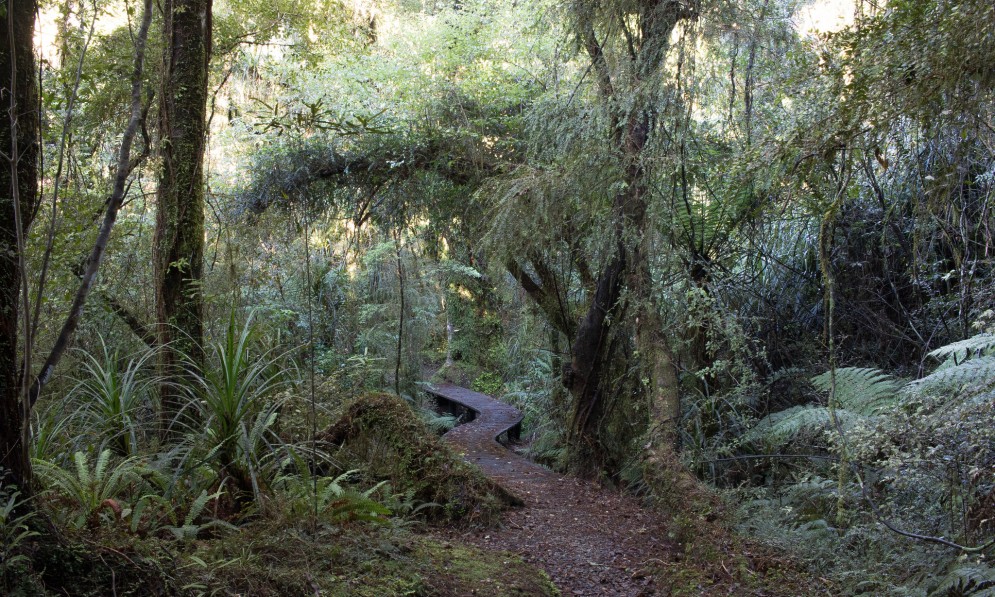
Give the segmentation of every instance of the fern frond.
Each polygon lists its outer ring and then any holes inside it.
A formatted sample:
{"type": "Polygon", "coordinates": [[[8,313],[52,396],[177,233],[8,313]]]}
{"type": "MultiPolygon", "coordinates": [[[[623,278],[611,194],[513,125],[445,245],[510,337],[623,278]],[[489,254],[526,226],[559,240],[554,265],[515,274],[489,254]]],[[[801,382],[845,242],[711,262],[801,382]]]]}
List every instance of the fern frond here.
{"type": "MultiPolygon", "coordinates": [[[[864,368],[848,367],[836,369],[835,386],[837,404],[843,409],[864,415],[874,415],[885,409],[893,406],[897,403],[900,384],[892,377],[875,368],[864,368]]],[[[812,382],[817,389],[828,392],[832,390],[832,374],[828,371],[813,378],[812,382]]]]}
{"type": "Polygon", "coordinates": [[[941,360],[952,356],[956,362],[967,358],[974,354],[980,355],[989,351],[995,347],[995,334],[986,333],[982,333],[967,339],[944,346],[930,352],[928,356],[941,360]]]}
{"type": "Polygon", "coordinates": [[[428,427],[436,434],[441,434],[454,428],[458,423],[457,417],[447,414],[440,414],[429,408],[418,406],[415,409],[417,414],[428,427]]]}
{"type": "Polygon", "coordinates": [[[331,522],[362,521],[378,523],[384,523],[386,517],[392,514],[390,510],[381,504],[357,492],[349,490],[345,492],[334,502],[330,504],[325,514],[331,522]]]}
{"type": "Polygon", "coordinates": [[[958,365],[941,368],[929,375],[910,384],[910,389],[918,390],[940,386],[955,386],[960,389],[969,384],[991,381],[995,375],[995,356],[987,356],[965,361],[958,365]]]}
{"type": "MultiPolygon", "coordinates": [[[[801,434],[818,432],[830,429],[832,422],[830,411],[826,406],[804,405],[789,408],[766,416],[740,438],[746,444],[762,442],[776,448],[783,446],[801,434]]],[[[855,423],[868,419],[863,415],[849,410],[837,408],[835,414],[843,429],[851,428],[855,423]]]]}
{"type": "Polygon", "coordinates": [[[995,569],[984,562],[971,560],[963,560],[955,563],[945,577],[941,579],[938,585],[929,593],[930,597],[952,597],[956,596],[989,597],[995,596],[995,569]]]}
{"type": "Polygon", "coordinates": [[[209,494],[206,490],[202,490],[201,494],[197,497],[191,505],[189,510],[184,520],[184,525],[191,525],[200,515],[209,502],[218,498],[222,495],[222,490],[209,494]]]}
{"type": "MultiPolygon", "coordinates": [[[[85,452],[81,451],[74,452],[74,461],[76,468],[76,479],[80,486],[87,487],[92,484],[90,473],[88,458],[85,452]]],[[[98,457],[98,464],[100,459],[98,457]]]]}

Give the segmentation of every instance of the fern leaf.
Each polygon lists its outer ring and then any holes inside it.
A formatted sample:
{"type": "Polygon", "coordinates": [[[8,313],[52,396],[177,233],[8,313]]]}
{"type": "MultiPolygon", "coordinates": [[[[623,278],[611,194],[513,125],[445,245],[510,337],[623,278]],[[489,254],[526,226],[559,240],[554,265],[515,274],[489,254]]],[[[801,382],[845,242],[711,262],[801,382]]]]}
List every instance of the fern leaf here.
{"type": "MultiPolygon", "coordinates": [[[[768,415],[762,419],[741,438],[744,443],[764,442],[776,448],[783,446],[801,434],[829,430],[832,423],[829,409],[822,406],[806,405],[794,407],[768,415]]],[[[836,409],[835,413],[838,421],[844,429],[850,428],[857,422],[868,418],[857,413],[844,409],[836,409]]]]}
{"type": "Polygon", "coordinates": [[[110,459],[111,451],[107,449],[101,451],[98,457],[93,473],[93,482],[99,483],[100,481],[104,479],[107,468],[110,459]]]}
{"type": "Polygon", "coordinates": [[[76,468],[77,476],[80,485],[84,487],[89,487],[92,482],[88,463],[88,459],[85,453],[81,451],[74,452],[74,460],[76,468]]]}
{"type": "MultiPolygon", "coordinates": [[[[877,369],[848,367],[836,369],[835,386],[837,403],[841,408],[865,415],[873,415],[896,404],[900,384],[893,378],[877,369]]],[[[812,382],[817,389],[828,392],[832,391],[832,372],[826,372],[813,378],[812,382]]]]}
{"type": "Polygon", "coordinates": [[[995,356],[987,356],[968,360],[958,365],[942,368],[929,375],[914,382],[910,386],[918,389],[943,385],[961,388],[966,385],[980,382],[991,381],[995,375],[995,356]]]}
{"type": "Polygon", "coordinates": [[[983,562],[970,560],[964,560],[957,562],[947,574],[930,593],[930,597],[962,596],[985,597],[992,597],[995,593],[995,569],[983,562]]]}
{"type": "Polygon", "coordinates": [[[206,490],[202,490],[201,494],[193,502],[184,520],[184,526],[188,526],[192,524],[210,501],[219,498],[222,492],[220,490],[212,494],[208,494],[206,490]]]}
{"type": "Polygon", "coordinates": [[[353,521],[357,520],[370,522],[383,523],[385,517],[390,515],[391,511],[384,506],[355,492],[345,492],[339,500],[332,504],[327,514],[332,522],[353,521]]]}
{"type": "Polygon", "coordinates": [[[929,356],[942,360],[945,358],[952,357],[956,360],[960,360],[968,357],[972,354],[981,354],[995,348],[995,334],[983,333],[967,339],[941,347],[928,353],[929,356]]]}

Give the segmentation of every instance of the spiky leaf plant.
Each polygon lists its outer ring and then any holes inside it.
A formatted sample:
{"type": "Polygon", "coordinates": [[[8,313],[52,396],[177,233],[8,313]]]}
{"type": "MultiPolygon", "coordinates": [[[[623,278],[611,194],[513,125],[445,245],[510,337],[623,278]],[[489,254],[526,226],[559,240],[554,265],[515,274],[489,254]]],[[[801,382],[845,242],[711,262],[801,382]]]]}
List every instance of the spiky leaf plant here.
{"type": "Polygon", "coordinates": [[[278,440],[273,430],[278,414],[278,404],[274,399],[275,395],[292,380],[286,373],[272,366],[276,358],[271,351],[253,354],[254,331],[251,314],[243,325],[239,326],[233,311],[222,341],[213,346],[214,364],[201,378],[200,405],[209,460],[215,463],[221,477],[232,482],[236,491],[260,495],[260,475],[278,440]]]}
{"type": "Polygon", "coordinates": [[[70,394],[82,401],[80,413],[86,422],[86,428],[96,431],[103,442],[118,455],[127,456],[136,454],[139,443],[146,434],[148,428],[155,420],[154,387],[160,381],[154,376],[147,374],[147,365],[155,359],[155,351],[147,351],[135,358],[124,361],[118,352],[110,350],[101,336],[100,341],[102,353],[99,357],[85,352],[82,356],[83,376],[70,394]]]}

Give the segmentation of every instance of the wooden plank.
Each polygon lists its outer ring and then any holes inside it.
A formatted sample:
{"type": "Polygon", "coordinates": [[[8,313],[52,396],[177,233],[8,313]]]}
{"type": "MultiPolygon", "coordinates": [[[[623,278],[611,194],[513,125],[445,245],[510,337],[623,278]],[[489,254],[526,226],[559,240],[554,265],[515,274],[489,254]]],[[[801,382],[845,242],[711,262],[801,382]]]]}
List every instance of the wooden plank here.
{"type": "Polygon", "coordinates": [[[425,384],[425,389],[429,394],[460,405],[475,412],[476,415],[473,420],[457,427],[446,434],[448,439],[459,439],[459,443],[464,443],[472,438],[484,441],[496,442],[498,437],[506,433],[513,440],[519,438],[523,414],[516,408],[499,401],[488,395],[447,383],[425,384]]]}

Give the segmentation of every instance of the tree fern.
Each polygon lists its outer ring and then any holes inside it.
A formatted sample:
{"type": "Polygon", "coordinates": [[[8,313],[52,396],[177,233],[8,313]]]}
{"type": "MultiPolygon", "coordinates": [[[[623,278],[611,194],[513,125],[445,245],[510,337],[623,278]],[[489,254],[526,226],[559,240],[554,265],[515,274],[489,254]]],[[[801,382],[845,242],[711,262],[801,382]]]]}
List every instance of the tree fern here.
{"type": "Polygon", "coordinates": [[[984,356],[965,361],[955,365],[942,366],[933,373],[910,384],[910,390],[919,391],[926,389],[944,389],[958,391],[969,385],[992,381],[995,376],[995,356],[984,356]]]}
{"type": "Polygon", "coordinates": [[[949,571],[929,593],[930,597],[995,597],[995,568],[982,561],[978,561],[971,559],[961,559],[954,563],[949,571]]]}
{"type": "MultiPolygon", "coordinates": [[[[844,430],[850,429],[856,423],[870,419],[898,403],[900,385],[896,380],[876,369],[866,368],[841,368],[836,371],[835,385],[837,406],[835,412],[837,419],[844,430]]],[[[761,420],[741,438],[745,444],[763,442],[774,448],[779,448],[803,433],[813,433],[829,429],[832,423],[830,410],[827,406],[813,404],[792,407],[769,415],[761,420]]],[[[811,379],[816,388],[827,392],[831,391],[832,381],[829,371],[811,379]]]]}
{"type": "MultiPolygon", "coordinates": [[[[769,415],[761,420],[741,437],[741,442],[745,444],[761,443],[773,449],[778,449],[802,434],[811,434],[830,429],[832,421],[829,408],[818,405],[803,405],[789,408],[769,415]]],[[[843,429],[851,428],[855,423],[866,419],[865,415],[837,407],[835,413],[843,429]]]]}
{"type": "MultiPolygon", "coordinates": [[[[835,398],[839,407],[866,416],[877,414],[897,403],[900,384],[891,377],[877,369],[848,367],[836,369],[835,378],[835,398]]],[[[817,389],[827,392],[832,391],[832,379],[831,372],[827,372],[813,378],[812,382],[817,389]]]]}

